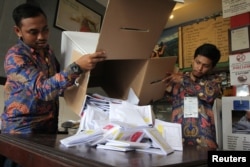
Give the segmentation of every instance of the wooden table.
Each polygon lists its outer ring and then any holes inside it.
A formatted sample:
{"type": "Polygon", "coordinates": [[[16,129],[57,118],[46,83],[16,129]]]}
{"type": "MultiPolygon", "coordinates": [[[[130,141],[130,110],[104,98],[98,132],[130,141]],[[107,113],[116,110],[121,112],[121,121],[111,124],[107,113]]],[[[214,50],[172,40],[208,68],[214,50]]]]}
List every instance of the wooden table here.
{"type": "Polygon", "coordinates": [[[83,144],[78,146],[67,148],[60,144],[60,139],[67,137],[67,135],[16,135],[0,134],[0,154],[9,158],[15,161],[24,167],[88,167],[92,166],[99,167],[111,166],[120,167],[138,167],[161,166],[206,166],[207,160],[207,148],[199,148],[190,146],[184,147],[184,151],[177,151],[167,156],[138,152],[135,151],[131,152],[121,152],[108,150],[98,149],[94,147],[90,147],[83,144]]]}

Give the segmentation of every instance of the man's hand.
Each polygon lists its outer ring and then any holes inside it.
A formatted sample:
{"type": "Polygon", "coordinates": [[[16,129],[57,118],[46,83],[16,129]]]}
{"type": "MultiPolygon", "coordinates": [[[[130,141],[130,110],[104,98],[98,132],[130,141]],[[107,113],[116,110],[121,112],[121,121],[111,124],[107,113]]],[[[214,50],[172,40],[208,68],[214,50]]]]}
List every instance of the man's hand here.
{"type": "Polygon", "coordinates": [[[164,82],[166,86],[166,92],[171,92],[171,91],[173,87],[172,87],[174,83],[179,83],[183,82],[183,73],[166,73],[166,77],[161,81],[164,82]]]}
{"type": "Polygon", "coordinates": [[[82,70],[91,70],[95,67],[97,63],[105,60],[106,59],[106,55],[105,51],[97,51],[97,52],[90,54],[88,54],[84,55],[74,62],[78,65],[79,65],[82,70]]]}
{"type": "Polygon", "coordinates": [[[179,83],[183,82],[183,73],[166,73],[166,76],[162,81],[166,83],[167,86],[174,83],[179,83]]]}

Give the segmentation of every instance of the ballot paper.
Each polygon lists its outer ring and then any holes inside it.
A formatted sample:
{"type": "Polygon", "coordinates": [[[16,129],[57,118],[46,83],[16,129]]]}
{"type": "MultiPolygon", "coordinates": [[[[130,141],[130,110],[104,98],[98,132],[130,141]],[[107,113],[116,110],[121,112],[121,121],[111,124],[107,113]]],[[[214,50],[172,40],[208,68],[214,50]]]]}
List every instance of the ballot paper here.
{"type": "Polygon", "coordinates": [[[143,138],[145,135],[145,131],[144,133],[143,129],[139,128],[129,128],[129,129],[121,127],[119,130],[117,130],[116,134],[115,134],[113,139],[118,140],[133,142],[140,142],[143,138]]]}
{"type": "Polygon", "coordinates": [[[112,124],[111,123],[107,124],[107,125],[103,127],[103,131],[104,133],[101,138],[97,139],[98,140],[94,140],[90,142],[89,141],[89,145],[94,146],[99,144],[103,144],[106,143],[107,140],[116,138],[116,137],[119,132],[120,126],[118,125],[112,124]]]}
{"type": "Polygon", "coordinates": [[[175,123],[167,122],[157,119],[155,119],[155,124],[154,126],[160,133],[170,146],[175,150],[181,151],[183,150],[182,139],[182,133],[181,124],[175,123]]]}
{"type": "Polygon", "coordinates": [[[105,144],[97,145],[97,148],[100,149],[106,149],[118,151],[132,151],[132,150],[150,153],[162,155],[167,155],[174,152],[174,151],[171,147],[161,135],[156,128],[145,128],[142,130],[144,130],[147,136],[152,142],[153,143],[143,142],[134,142],[122,140],[107,140],[107,142],[105,144]]]}
{"type": "Polygon", "coordinates": [[[145,128],[144,131],[148,137],[149,138],[152,140],[154,146],[153,149],[150,148],[146,149],[138,149],[138,151],[141,151],[150,152],[151,149],[152,151],[151,153],[155,153],[158,147],[160,150],[161,151],[157,152],[158,154],[167,155],[174,152],[174,150],[172,148],[162,136],[156,128],[145,128]]]}
{"type": "Polygon", "coordinates": [[[152,109],[150,105],[140,106],[130,103],[130,102],[118,99],[113,99],[96,94],[94,95],[86,95],[80,125],[77,133],[60,141],[66,147],[74,146],[80,144],[86,144],[90,146],[97,146],[98,149],[106,149],[120,151],[130,151],[135,150],[164,155],[168,155],[174,151],[174,149],[181,150],[181,144],[179,143],[181,136],[178,125],[164,122],[157,120],[156,123],[156,127],[153,127],[153,121],[152,109]]]}
{"type": "Polygon", "coordinates": [[[115,104],[111,103],[110,105],[109,120],[112,121],[118,121],[123,122],[136,126],[143,127],[147,127],[153,124],[151,107],[150,105],[144,106],[133,105],[133,104],[124,101],[120,104],[115,104]]]}
{"type": "Polygon", "coordinates": [[[61,140],[60,139],[61,144],[62,144],[67,147],[69,147],[85,143],[93,141],[98,139],[102,137],[103,133],[103,131],[101,130],[87,130],[82,132],[69,137],[65,138],[61,140]]]}
{"type": "Polygon", "coordinates": [[[104,144],[99,144],[99,146],[98,144],[96,148],[99,149],[103,149],[117,151],[127,152],[128,151],[133,151],[136,149],[127,147],[122,147],[112,146],[104,144]]]}
{"type": "Polygon", "coordinates": [[[145,149],[150,147],[151,145],[148,143],[135,142],[120,140],[107,140],[107,141],[106,145],[111,146],[121,147],[128,148],[141,149],[145,149]]]}

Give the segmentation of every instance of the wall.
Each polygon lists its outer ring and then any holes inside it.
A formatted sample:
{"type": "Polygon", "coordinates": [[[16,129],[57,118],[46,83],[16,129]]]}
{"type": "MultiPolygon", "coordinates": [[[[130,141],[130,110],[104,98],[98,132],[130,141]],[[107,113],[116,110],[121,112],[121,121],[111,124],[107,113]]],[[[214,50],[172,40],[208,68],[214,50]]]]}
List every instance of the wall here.
{"type": "MultiPolygon", "coordinates": [[[[5,42],[0,43],[0,71],[0,75],[1,77],[5,77],[5,75],[3,67],[4,58],[7,51],[12,45],[16,43],[17,39],[17,37],[13,30],[14,23],[12,19],[12,12],[15,7],[20,4],[26,2],[26,0],[17,0],[15,1],[1,0],[2,5],[1,6],[2,10],[0,12],[0,39],[5,42]]],[[[53,27],[54,17],[56,9],[57,1],[51,1],[45,0],[43,1],[39,1],[44,9],[48,16],[48,22],[50,30],[50,39],[49,37],[50,42],[49,42],[57,55],[61,54],[60,53],[60,42],[61,30],[57,29],[53,27]]]]}
{"type": "Polygon", "coordinates": [[[0,5],[0,40],[1,38],[0,47],[0,76],[4,76],[3,63],[6,51],[12,44],[16,42],[17,39],[15,34],[13,31],[13,27],[14,23],[12,19],[12,11],[14,8],[16,6],[26,1],[27,0],[14,0],[16,1],[1,0],[0,5]]]}
{"type": "MultiPolygon", "coordinates": [[[[0,3],[0,39],[5,42],[0,42],[0,77],[5,77],[5,75],[3,67],[4,58],[7,51],[12,45],[16,43],[17,39],[16,35],[13,30],[12,28],[14,24],[13,20],[12,19],[12,12],[15,7],[20,4],[26,2],[26,0],[18,0],[13,1],[5,0],[1,0],[0,3]]],[[[61,58],[60,54],[61,38],[61,30],[55,27],[54,26],[55,18],[57,10],[57,0],[41,0],[43,1],[37,0],[27,0],[29,2],[33,2],[39,4],[43,9],[47,15],[48,17],[48,23],[50,31],[49,42],[61,64],[64,60],[61,58]]],[[[88,7],[100,14],[103,15],[105,11],[105,7],[95,1],[91,0],[79,0],[79,2],[83,3],[88,7]]]]}

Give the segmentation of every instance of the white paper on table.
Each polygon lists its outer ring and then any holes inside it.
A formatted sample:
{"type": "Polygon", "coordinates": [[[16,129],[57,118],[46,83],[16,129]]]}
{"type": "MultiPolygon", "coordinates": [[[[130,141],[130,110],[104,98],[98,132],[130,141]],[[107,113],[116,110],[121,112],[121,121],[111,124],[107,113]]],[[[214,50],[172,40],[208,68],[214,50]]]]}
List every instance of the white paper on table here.
{"type": "Polygon", "coordinates": [[[162,152],[162,154],[168,155],[169,154],[175,151],[172,148],[163,137],[156,128],[145,128],[144,131],[148,137],[152,140],[153,144],[157,146],[158,149],[159,147],[162,152]]]}
{"type": "Polygon", "coordinates": [[[133,142],[140,142],[143,138],[145,135],[145,133],[143,129],[137,128],[120,128],[119,131],[118,129],[116,134],[115,134],[113,139],[115,140],[119,140],[133,142]]]}
{"type": "Polygon", "coordinates": [[[108,112],[104,112],[98,108],[94,106],[90,105],[87,105],[87,106],[82,117],[81,116],[81,120],[77,134],[84,130],[95,129],[100,129],[105,125],[109,123],[109,117],[108,112]]]}
{"type": "Polygon", "coordinates": [[[87,130],[85,131],[84,131],[80,133],[68,137],[60,140],[61,144],[62,144],[67,147],[69,147],[85,143],[87,143],[102,137],[103,133],[103,131],[99,130],[87,130]]]}
{"type": "Polygon", "coordinates": [[[150,147],[151,145],[149,143],[133,142],[129,141],[115,140],[107,140],[106,146],[107,145],[119,147],[131,148],[140,149],[146,149],[150,147]]]}
{"type": "Polygon", "coordinates": [[[183,150],[182,139],[182,133],[181,124],[175,123],[167,122],[157,119],[155,119],[155,124],[154,126],[160,133],[170,146],[175,150],[181,151],[183,150]]]}
{"type": "Polygon", "coordinates": [[[124,101],[120,104],[112,104],[111,102],[110,106],[109,119],[111,122],[114,121],[122,122],[136,126],[143,126],[147,127],[148,125],[144,120],[140,113],[138,111],[138,106],[130,104],[131,103],[125,102],[124,101]]]}
{"type": "Polygon", "coordinates": [[[102,137],[89,143],[92,147],[93,146],[100,144],[106,143],[108,139],[112,139],[116,137],[114,136],[118,135],[116,134],[119,133],[120,126],[109,123],[110,124],[105,125],[102,129],[104,133],[102,137]]]}
{"type": "Polygon", "coordinates": [[[120,151],[124,152],[136,150],[134,148],[130,148],[122,147],[112,146],[104,144],[98,144],[96,148],[99,149],[103,149],[116,151],[120,151]]]}

